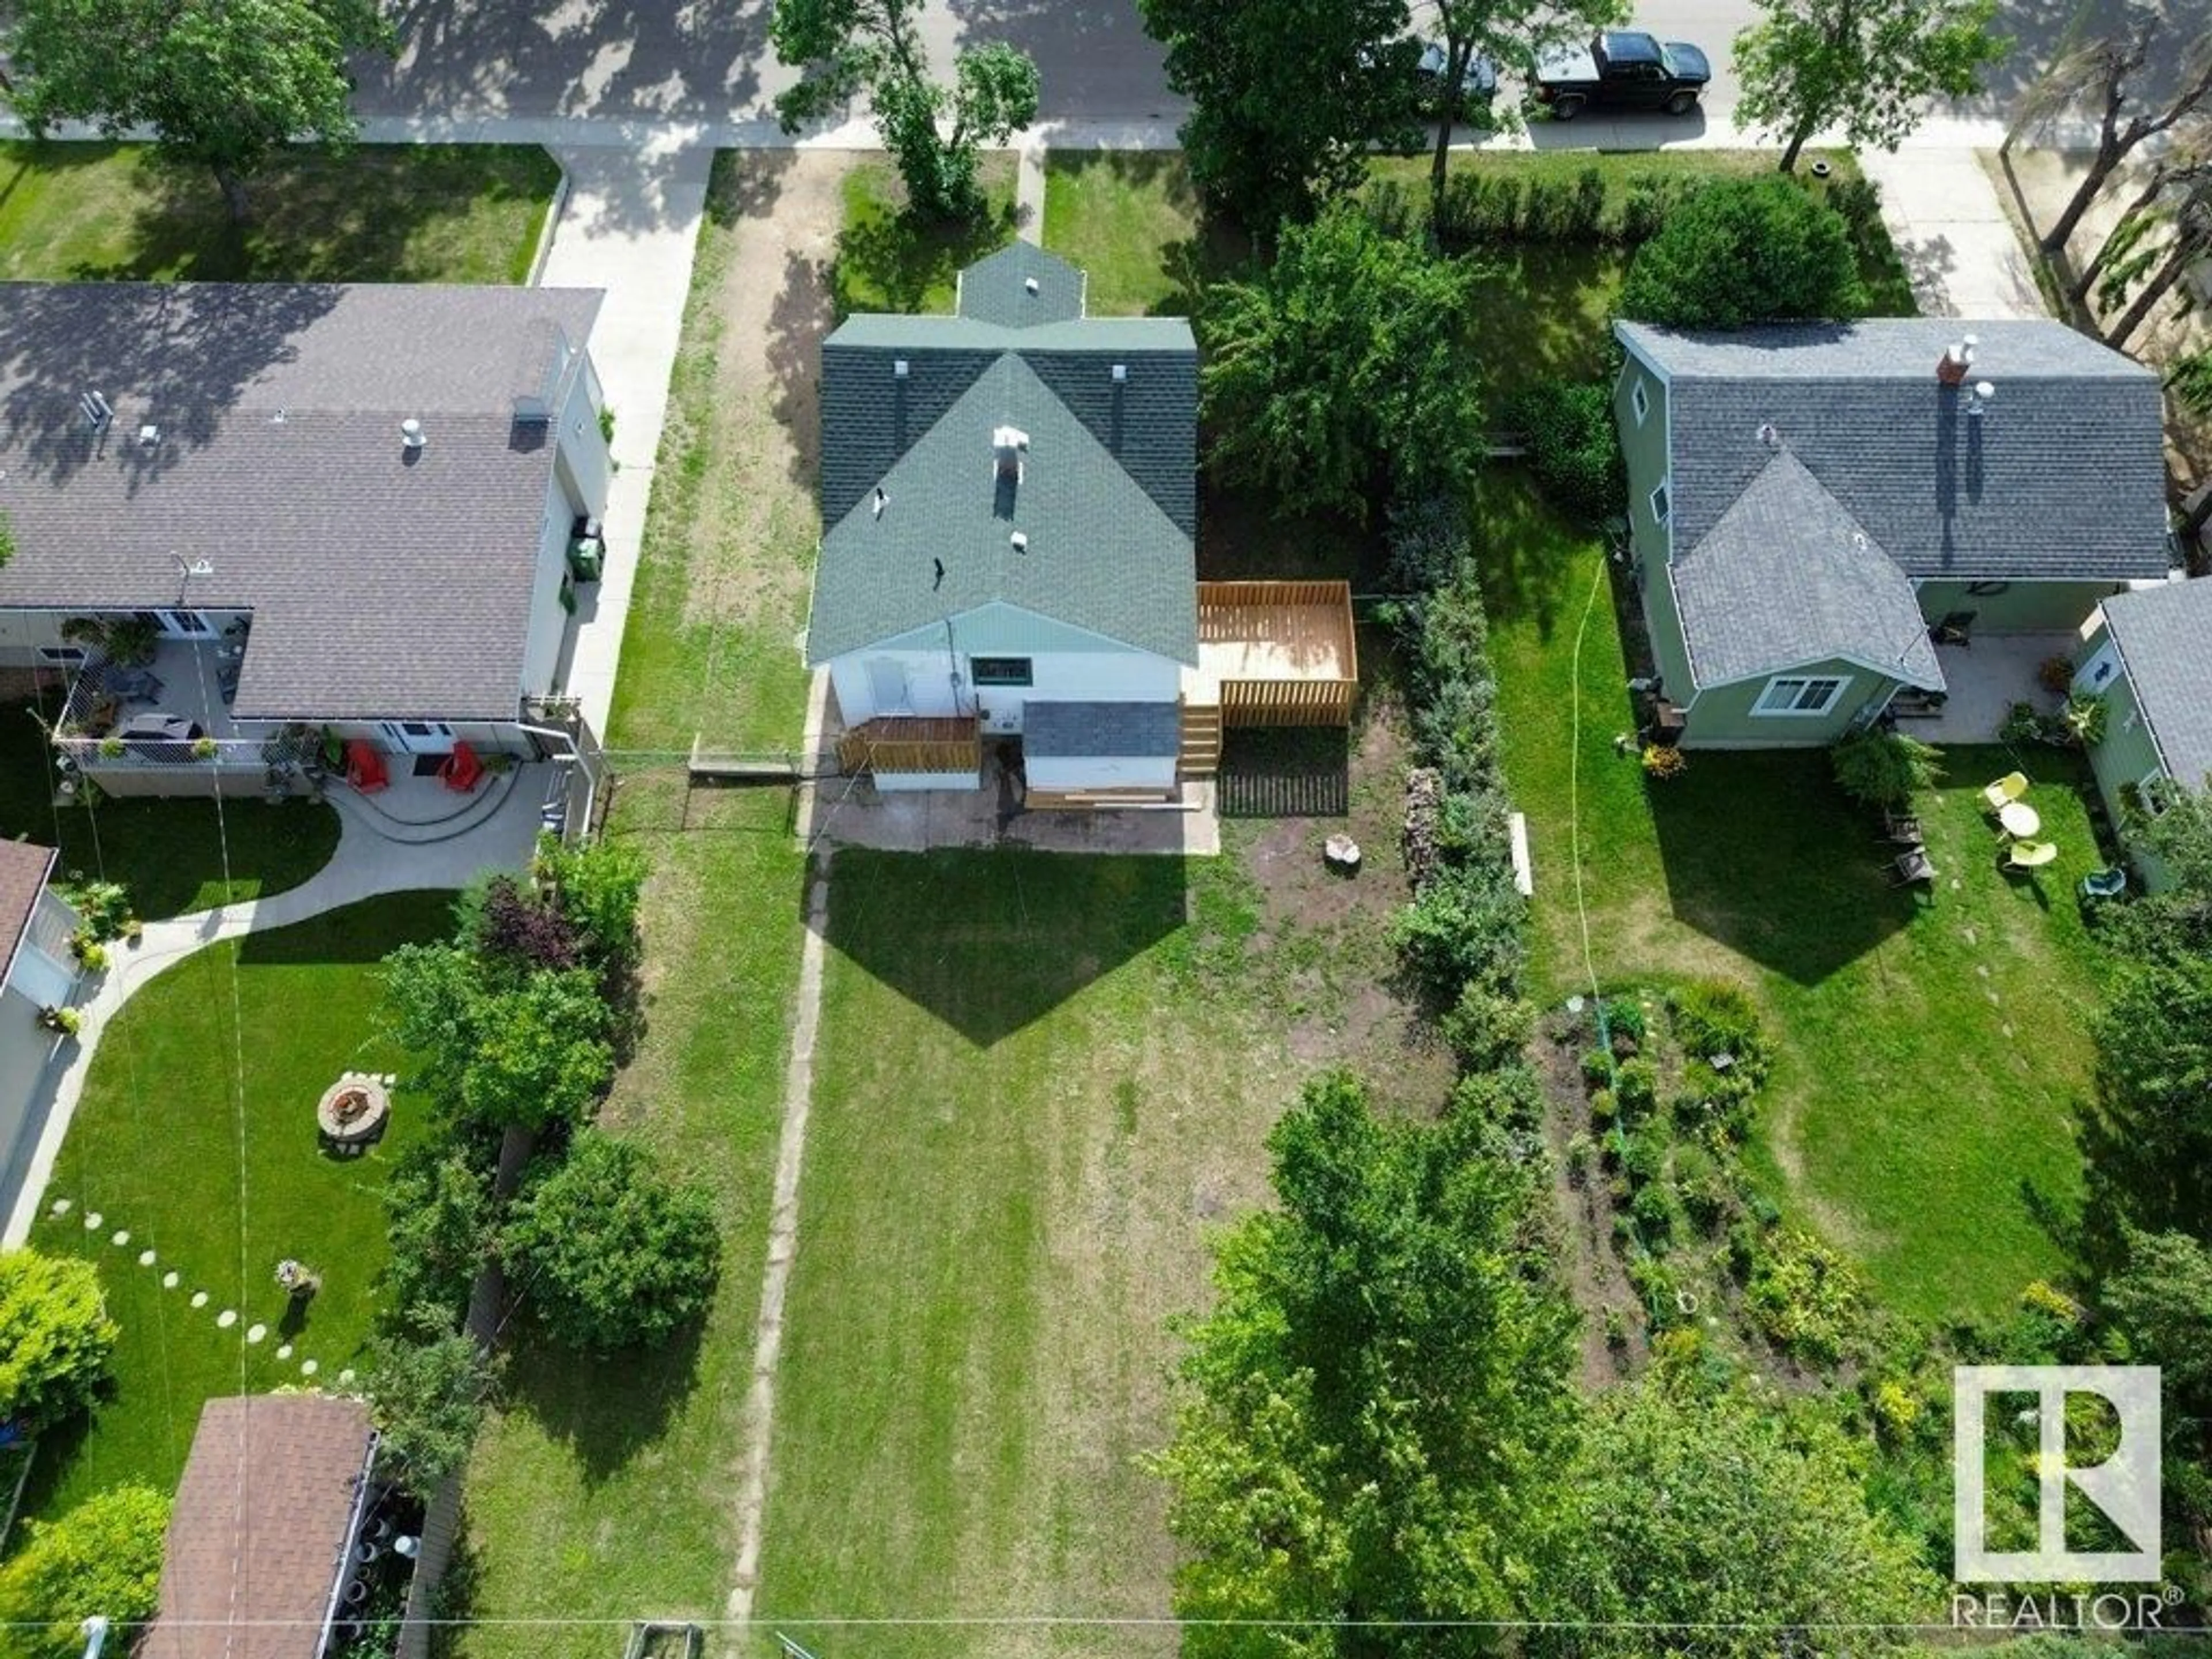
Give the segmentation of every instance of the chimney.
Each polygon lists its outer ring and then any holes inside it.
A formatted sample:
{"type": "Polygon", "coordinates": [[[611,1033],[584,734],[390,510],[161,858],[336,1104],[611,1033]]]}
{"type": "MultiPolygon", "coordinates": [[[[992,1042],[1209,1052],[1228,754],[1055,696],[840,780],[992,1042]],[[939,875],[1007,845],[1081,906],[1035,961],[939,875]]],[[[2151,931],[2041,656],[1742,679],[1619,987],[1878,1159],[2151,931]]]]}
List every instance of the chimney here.
{"type": "Polygon", "coordinates": [[[1971,368],[1978,342],[1976,335],[1967,334],[1959,342],[1947,348],[1937,366],[1937,379],[1942,385],[1954,386],[1963,384],[1971,368]]]}

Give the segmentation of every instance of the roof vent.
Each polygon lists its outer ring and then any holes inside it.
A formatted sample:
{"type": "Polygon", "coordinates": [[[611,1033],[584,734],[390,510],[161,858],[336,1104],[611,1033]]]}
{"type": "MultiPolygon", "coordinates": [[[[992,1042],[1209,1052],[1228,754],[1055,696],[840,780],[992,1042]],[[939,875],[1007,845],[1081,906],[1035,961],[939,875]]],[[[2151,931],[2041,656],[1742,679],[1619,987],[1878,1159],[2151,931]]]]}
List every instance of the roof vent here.
{"type": "Polygon", "coordinates": [[[1127,363],[1116,363],[1111,366],[1111,379],[1115,383],[1124,383],[1127,380],[1128,374],[1127,363]]]}
{"type": "Polygon", "coordinates": [[[1760,424],[1756,434],[1759,442],[1770,450],[1778,451],[1782,447],[1781,437],[1778,428],[1771,422],[1760,424]]]}
{"type": "Polygon", "coordinates": [[[898,358],[894,360],[892,369],[894,379],[904,380],[908,377],[910,367],[909,361],[904,358],[898,358]]]}
{"type": "Polygon", "coordinates": [[[1030,276],[1024,279],[1024,286],[1026,294],[1031,296],[1036,296],[1041,292],[1040,283],[1036,277],[1030,276]]]}
{"type": "Polygon", "coordinates": [[[138,429],[137,439],[140,447],[146,449],[153,448],[159,443],[160,429],[156,423],[143,423],[138,429]]]}
{"type": "Polygon", "coordinates": [[[402,421],[401,430],[404,448],[409,451],[418,451],[425,447],[426,441],[422,422],[418,419],[410,417],[402,421]]]}
{"type": "Polygon", "coordinates": [[[889,498],[886,490],[879,485],[873,490],[872,503],[872,515],[878,519],[881,518],[888,504],[889,498]]]}
{"type": "Polygon", "coordinates": [[[1016,553],[1026,553],[1029,544],[1029,539],[1025,532],[1016,531],[1010,534],[1010,545],[1016,553]]]}
{"type": "Polygon", "coordinates": [[[91,430],[96,433],[105,431],[113,420],[113,411],[104,395],[95,389],[83,393],[80,399],[80,407],[91,430]]]}
{"type": "Polygon", "coordinates": [[[1987,404],[1993,401],[1996,389],[1992,382],[1985,380],[1976,383],[1968,399],[1967,414],[1978,417],[1983,414],[1987,404]]]}

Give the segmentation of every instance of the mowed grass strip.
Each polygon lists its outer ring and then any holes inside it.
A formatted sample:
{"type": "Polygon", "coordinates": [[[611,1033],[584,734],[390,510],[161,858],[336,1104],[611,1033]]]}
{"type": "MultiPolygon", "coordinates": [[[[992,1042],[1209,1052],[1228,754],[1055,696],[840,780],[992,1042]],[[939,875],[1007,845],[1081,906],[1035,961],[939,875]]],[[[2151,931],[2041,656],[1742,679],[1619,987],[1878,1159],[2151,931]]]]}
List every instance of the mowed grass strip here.
{"type": "MultiPolygon", "coordinates": [[[[1168,1437],[1166,1316],[1204,1298],[1206,1229],[1264,1198],[1263,1137],[1291,1089],[1285,1062],[1254,1043],[1230,987],[1189,979],[1183,866],[1174,860],[1047,855],[1004,849],[907,856],[842,851],[834,864],[823,1024],[778,1408],[759,1617],[812,1646],[834,1647],[840,1637],[807,1621],[836,1616],[937,1619],[1163,1616],[1176,1554],[1164,1529],[1164,1493],[1138,1462],[1168,1437]]],[[[1011,1625],[869,1631],[866,1651],[889,1656],[1174,1653],[1173,1631],[1011,1625]]]]}
{"type": "Polygon", "coordinates": [[[148,144],[0,143],[0,280],[48,280],[525,283],[561,173],[548,153],[535,146],[362,146],[335,155],[304,149],[283,155],[248,182],[254,215],[245,226],[231,224],[211,173],[165,161],[148,144]]]}
{"type": "Polygon", "coordinates": [[[1919,811],[1942,879],[1931,896],[1891,887],[1873,817],[1834,789],[1825,751],[1693,752],[1682,776],[1653,787],[1614,738],[1633,729],[1624,656],[1601,548],[1536,504],[1512,476],[1488,479],[1477,522],[1487,529],[1504,767],[1516,805],[1528,815],[1535,873],[1534,976],[1548,1001],[1587,988],[1572,859],[1573,764],[1580,760],[1581,897],[1596,976],[1601,986],[1724,976],[1754,990],[1779,1051],[1755,1148],[1800,1212],[1862,1260],[1886,1303],[1928,1319],[2002,1312],[2030,1279],[2066,1272],[2065,1237],[2081,1200],[2072,1118],[2091,1081],[2087,1024],[2103,968],[2073,896],[2080,877],[2100,862],[2083,803],[2080,763],[2051,750],[1955,749],[1919,811]],[[2033,881],[2001,875],[1978,788],[2018,763],[2037,781],[2033,798],[2063,858],[2033,881]],[[1575,677],[1574,646],[1594,580],[1598,586],[1575,677]]]}
{"type": "Polygon", "coordinates": [[[381,1030],[380,960],[392,949],[448,932],[452,893],[391,895],[192,954],[139,990],[103,1035],[46,1194],[72,1204],[64,1217],[42,1214],[32,1234],[34,1248],[82,1255],[98,1265],[109,1310],[121,1328],[112,1393],[82,1430],[50,1434],[40,1447],[25,1512],[50,1518],[102,1488],[137,1480],[167,1491],[181,1473],[202,1405],[208,1398],[304,1382],[298,1361],[313,1358],[326,1386],[355,1358],[379,1305],[386,1249],[381,1188],[393,1159],[428,1131],[427,1106],[410,1060],[381,1030]],[[399,1076],[387,1133],[360,1157],[340,1158],[321,1151],[314,1112],[322,1092],[348,1070],[399,1076]],[[295,1319],[273,1272],[289,1256],[319,1273],[323,1288],[295,1319]],[[270,1328],[264,1341],[248,1346],[244,1334],[256,1322],[270,1328]],[[228,1330],[216,1324],[224,1308],[240,1316],[228,1330]],[[295,1350],[289,1363],[274,1352],[288,1340],[295,1350]],[[165,1291],[160,1279],[173,1269],[180,1283],[165,1291]]]}

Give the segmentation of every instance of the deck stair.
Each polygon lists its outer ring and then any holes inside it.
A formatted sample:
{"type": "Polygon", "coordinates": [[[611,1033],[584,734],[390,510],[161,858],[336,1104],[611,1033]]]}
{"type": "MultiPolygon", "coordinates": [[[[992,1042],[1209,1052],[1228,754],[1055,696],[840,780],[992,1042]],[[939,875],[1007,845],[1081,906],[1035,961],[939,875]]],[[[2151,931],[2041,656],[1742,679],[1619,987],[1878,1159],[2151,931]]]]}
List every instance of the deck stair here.
{"type": "Polygon", "coordinates": [[[1188,779],[1212,777],[1218,774],[1222,744],[1222,711],[1218,704],[1193,703],[1186,699],[1182,704],[1178,776],[1188,779]]]}

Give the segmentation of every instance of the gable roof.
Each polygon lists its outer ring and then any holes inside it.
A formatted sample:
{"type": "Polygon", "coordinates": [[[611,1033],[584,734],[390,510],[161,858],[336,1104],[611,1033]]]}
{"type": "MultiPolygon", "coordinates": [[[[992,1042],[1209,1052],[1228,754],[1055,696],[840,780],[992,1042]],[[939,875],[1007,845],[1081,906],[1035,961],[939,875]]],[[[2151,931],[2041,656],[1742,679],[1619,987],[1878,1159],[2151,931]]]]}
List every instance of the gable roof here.
{"type": "Polygon", "coordinates": [[[141,1659],[310,1659],[318,1653],[376,1443],[365,1404],[355,1400],[304,1395],[221,1398],[206,1402],[175,1498],[160,1583],[158,1614],[137,1649],[141,1659]]]}
{"type": "Polygon", "coordinates": [[[1619,337],[1666,380],[1672,538],[1677,558],[1707,535],[1769,463],[1762,430],[1770,428],[1839,506],[1911,578],[1982,580],[2124,580],[2162,576],[2168,567],[2160,387],[2154,374],[2055,321],[1908,319],[1775,325],[1719,334],[1617,323],[1619,337]],[[1945,349],[1969,331],[1979,341],[1969,378],[1996,388],[1985,413],[1971,415],[1968,389],[1939,385],[1935,368],[1945,349]]]}
{"type": "Polygon", "coordinates": [[[1791,452],[1771,451],[1766,464],[1702,539],[1672,567],[1679,611],[1695,679],[1701,687],[1725,684],[1831,659],[1849,659],[1926,690],[1941,690],[1943,678],[1911,580],[1791,452]]]}
{"type": "Polygon", "coordinates": [[[175,606],[182,592],[196,610],[252,610],[254,624],[232,712],[243,718],[513,719],[517,710],[555,446],[546,422],[517,419],[518,396],[566,392],[601,301],[598,291],[415,285],[13,283],[0,285],[0,505],[12,518],[19,551],[0,575],[0,606],[82,611],[175,606]],[[90,430],[78,399],[97,390],[112,404],[114,422],[104,434],[90,430]],[[404,452],[398,427],[407,417],[424,422],[427,446],[404,452]],[[213,567],[181,585],[177,559],[213,567]],[[152,445],[137,441],[142,424],[159,428],[152,445]]]}
{"type": "Polygon", "coordinates": [[[2172,778],[2191,790],[2212,787],[2212,579],[2199,578],[2128,592],[2105,599],[2102,606],[2108,632],[2118,647],[2140,708],[2172,778]]]}
{"type": "Polygon", "coordinates": [[[0,986],[4,986],[25,935],[28,931],[46,882],[58,855],[56,850],[26,842],[0,841],[0,986]]]}
{"type": "Polygon", "coordinates": [[[1176,319],[1088,319],[1080,315],[1081,274],[1061,260],[1018,246],[963,272],[959,316],[855,315],[823,343],[821,503],[824,528],[805,653],[813,665],[998,601],[1139,649],[1194,664],[1197,355],[1188,323],[1176,319]],[[1019,483],[1006,491],[994,477],[993,434],[1006,426],[1028,435],[1019,483]],[[1026,552],[1013,548],[1014,532],[1029,538],[1026,552]],[[1043,306],[1033,321],[1021,307],[1043,306]]]}

